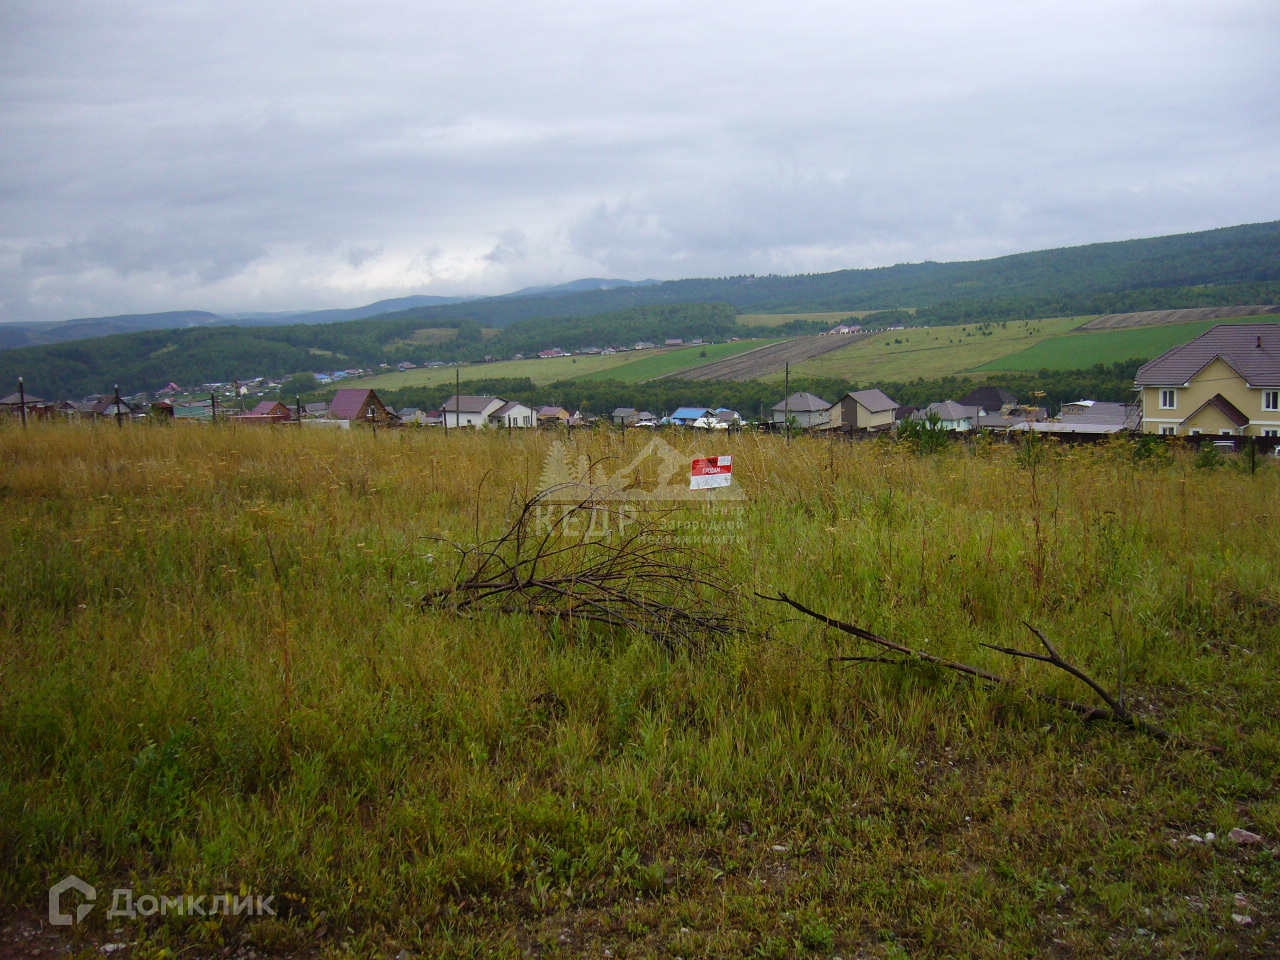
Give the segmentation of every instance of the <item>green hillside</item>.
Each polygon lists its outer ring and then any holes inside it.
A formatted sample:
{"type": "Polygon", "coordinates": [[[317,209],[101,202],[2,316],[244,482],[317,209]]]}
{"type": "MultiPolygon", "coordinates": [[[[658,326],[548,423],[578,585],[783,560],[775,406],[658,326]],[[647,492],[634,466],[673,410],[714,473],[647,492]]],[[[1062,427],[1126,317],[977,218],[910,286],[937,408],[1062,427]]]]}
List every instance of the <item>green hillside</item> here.
{"type": "Polygon", "coordinates": [[[730,357],[778,341],[777,339],[761,339],[735,342],[694,346],[648,354],[616,368],[592,373],[580,378],[587,380],[612,380],[628,383],[635,383],[678,372],[691,367],[730,357]]]}
{"type": "Polygon", "coordinates": [[[1161,308],[1280,302],[1280,222],[1269,222],[1163,237],[1103,243],[1017,254],[980,261],[944,263],[928,262],[796,276],[744,276],[716,279],[688,279],[643,286],[551,296],[494,298],[427,309],[423,314],[440,318],[469,318],[488,326],[503,326],[533,317],[582,316],[642,305],[714,301],[728,303],[743,313],[783,313],[882,310],[916,306],[919,318],[932,323],[1125,312],[1161,308]]]}
{"type": "Polygon", "coordinates": [[[1190,341],[1218,324],[1268,322],[1270,318],[1255,316],[1093,332],[1073,332],[1047,338],[1027,348],[972,368],[976,372],[999,371],[1035,371],[1043,369],[1082,369],[1099,363],[1106,364],[1128,359],[1149,360],[1174,347],[1190,341]]]}

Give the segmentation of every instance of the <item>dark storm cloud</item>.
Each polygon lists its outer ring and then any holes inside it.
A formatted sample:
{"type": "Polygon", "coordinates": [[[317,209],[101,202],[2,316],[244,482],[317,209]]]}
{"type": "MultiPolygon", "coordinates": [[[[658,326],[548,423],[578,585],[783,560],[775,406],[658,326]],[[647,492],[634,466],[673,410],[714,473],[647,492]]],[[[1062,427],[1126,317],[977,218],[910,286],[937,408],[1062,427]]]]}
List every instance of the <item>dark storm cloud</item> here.
{"type": "Polygon", "coordinates": [[[27,319],[175,308],[243,310],[342,305],[410,293],[494,292],[583,276],[667,277],[823,270],[912,260],[970,258],[1044,247],[1204,228],[1280,217],[1279,11],[1272,2],[996,2],[970,8],[939,0],[875,3],[584,2],[439,4],[348,2],[72,4],[11,3],[0,15],[0,319],[27,319]]]}

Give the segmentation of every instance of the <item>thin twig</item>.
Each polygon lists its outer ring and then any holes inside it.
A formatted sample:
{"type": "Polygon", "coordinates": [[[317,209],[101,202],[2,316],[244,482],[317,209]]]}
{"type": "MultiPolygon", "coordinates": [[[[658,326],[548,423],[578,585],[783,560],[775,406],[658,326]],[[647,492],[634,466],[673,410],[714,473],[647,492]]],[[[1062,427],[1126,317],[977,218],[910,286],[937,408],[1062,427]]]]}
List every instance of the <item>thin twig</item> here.
{"type": "MultiPolygon", "coordinates": [[[[1090,676],[1064,659],[1043,632],[1024,622],[1048,652],[1047,655],[989,644],[981,645],[1007,655],[1044,662],[1063,670],[1088,685],[1106,704],[1104,708],[1032,690],[1024,691],[1032,698],[1077,713],[1083,720],[1104,720],[1119,723],[1162,741],[1172,740],[1172,734],[1133,715],[1090,676]]],[[[756,594],[763,599],[784,603],[826,625],[919,662],[932,663],[974,679],[1011,688],[1020,687],[1012,679],[965,663],[949,660],[908,647],[856,626],[821,614],[788,597],[784,592],[776,596],[756,594]]],[[[902,662],[880,657],[838,657],[831,660],[860,663],[902,662]]]]}

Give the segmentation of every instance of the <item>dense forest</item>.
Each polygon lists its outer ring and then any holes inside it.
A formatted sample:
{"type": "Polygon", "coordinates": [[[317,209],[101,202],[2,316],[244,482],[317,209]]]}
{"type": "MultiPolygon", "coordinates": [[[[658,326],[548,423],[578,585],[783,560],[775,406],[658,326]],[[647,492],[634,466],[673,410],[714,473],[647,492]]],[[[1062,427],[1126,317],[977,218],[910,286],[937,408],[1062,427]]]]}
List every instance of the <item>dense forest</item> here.
{"type": "MultiPolygon", "coordinates": [[[[684,405],[726,407],[737,410],[747,419],[768,419],[768,411],[783,398],[783,384],[762,382],[658,380],[637,385],[610,381],[564,381],[541,387],[526,379],[466,380],[460,385],[464,394],[493,395],[534,405],[561,405],[588,415],[607,416],[617,407],[643,408],[661,417],[684,405]]],[[[1004,387],[1022,401],[1048,407],[1054,414],[1064,403],[1082,399],[1126,402],[1134,400],[1133,377],[1143,360],[1132,360],[1080,370],[1044,370],[1034,374],[1002,374],[976,378],[953,377],[905,382],[859,382],[820,378],[793,378],[790,385],[792,392],[807,391],[833,402],[848,391],[876,387],[903,405],[922,407],[934,401],[960,398],[982,383],[1004,387]]],[[[383,400],[396,408],[410,406],[428,410],[438,410],[454,392],[453,384],[379,392],[383,400]]],[[[333,390],[315,395],[315,399],[329,399],[333,390]]]]}

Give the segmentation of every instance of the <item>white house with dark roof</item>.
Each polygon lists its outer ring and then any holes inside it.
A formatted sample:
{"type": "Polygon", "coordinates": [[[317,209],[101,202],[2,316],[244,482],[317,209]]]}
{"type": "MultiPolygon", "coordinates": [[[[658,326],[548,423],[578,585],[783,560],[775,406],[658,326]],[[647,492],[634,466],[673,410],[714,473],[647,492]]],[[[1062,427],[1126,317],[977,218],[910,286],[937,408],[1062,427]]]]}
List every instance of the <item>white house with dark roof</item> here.
{"type": "Polygon", "coordinates": [[[958,432],[965,432],[973,430],[980,414],[982,408],[960,404],[951,400],[932,403],[925,408],[912,414],[913,419],[926,421],[936,414],[941,429],[958,432]]]}
{"type": "Polygon", "coordinates": [[[1280,437],[1280,323],[1218,325],[1186,344],[1170,350],[1141,367],[1134,378],[1142,410],[1142,429],[1147,433],[1182,436],[1201,434],[1280,437]]]}
{"type": "Polygon", "coordinates": [[[454,395],[445,401],[442,409],[445,427],[451,429],[462,427],[478,428],[487,425],[488,417],[507,402],[501,398],[495,397],[464,395],[454,395]]]}
{"type": "Polygon", "coordinates": [[[488,423],[493,426],[511,428],[531,428],[537,426],[537,419],[533,409],[526,405],[516,401],[507,401],[488,415],[488,423]]]}
{"type": "Polygon", "coordinates": [[[831,403],[818,396],[805,392],[797,392],[771,408],[771,421],[780,424],[785,423],[788,417],[792,417],[801,428],[823,427],[830,419],[831,403]]]}

